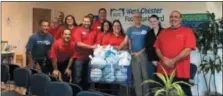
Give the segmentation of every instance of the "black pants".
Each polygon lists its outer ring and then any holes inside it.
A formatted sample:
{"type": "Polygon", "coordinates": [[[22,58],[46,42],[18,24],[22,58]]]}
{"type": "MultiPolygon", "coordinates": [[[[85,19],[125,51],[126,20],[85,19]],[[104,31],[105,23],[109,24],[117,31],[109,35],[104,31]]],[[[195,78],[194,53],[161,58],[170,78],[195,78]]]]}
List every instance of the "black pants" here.
{"type": "Polygon", "coordinates": [[[90,85],[88,81],[88,72],[89,72],[88,70],[89,60],[85,60],[75,59],[73,63],[72,70],[72,75],[73,73],[72,78],[74,84],[77,84],[83,88],[83,90],[88,90],[88,89],[90,85]]]}
{"type": "Polygon", "coordinates": [[[50,73],[52,73],[53,69],[51,60],[49,59],[35,59],[35,60],[34,64],[35,63],[34,67],[35,65],[34,69],[35,68],[37,63],[38,63],[40,67],[42,72],[48,75],[50,73]]]}
{"type": "Polygon", "coordinates": [[[62,78],[64,82],[69,82],[70,78],[66,75],[68,74],[65,74],[65,72],[69,62],[69,58],[68,60],[66,60],[62,62],[60,62],[57,64],[58,68],[58,69],[61,73],[62,78]]]}
{"type": "MultiPolygon", "coordinates": [[[[186,96],[192,96],[192,94],[190,86],[189,86],[185,84],[179,84],[184,92],[186,96]]],[[[175,77],[173,81],[174,82],[178,81],[182,81],[187,83],[190,84],[189,81],[189,77],[188,79],[184,78],[181,78],[175,77]]],[[[163,83],[157,76],[156,79],[159,83],[163,84],[163,83]]],[[[153,95],[152,94],[152,96],[153,96],[153,95]]]]}
{"type": "Polygon", "coordinates": [[[105,93],[114,95],[118,95],[117,89],[120,89],[120,85],[116,84],[107,84],[95,83],[95,87],[100,90],[100,91],[105,93]]]}
{"type": "MultiPolygon", "coordinates": [[[[180,85],[185,93],[186,96],[192,96],[192,94],[190,86],[184,84],[180,84],[180,85]]],[[[190,84],[189,81],[189,79],[181,78],[176,78],[173,80],[178,81],[182,81],[190,84]]]]}

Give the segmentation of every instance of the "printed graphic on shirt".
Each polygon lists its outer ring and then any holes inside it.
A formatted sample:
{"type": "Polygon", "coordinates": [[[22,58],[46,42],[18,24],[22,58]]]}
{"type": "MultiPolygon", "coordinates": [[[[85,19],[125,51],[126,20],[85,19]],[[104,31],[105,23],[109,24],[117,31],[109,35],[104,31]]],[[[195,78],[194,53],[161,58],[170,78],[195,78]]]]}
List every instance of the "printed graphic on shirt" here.
{"type": "Polygon", "coordinates": [[[144,35],[148,32],[145,30],[143,30],[139,32],[137,31],[132,32],[133,35],[144,35]]]}
{"type": "Polygon", "coordinates": [[[37,44],[48,45],[50,45],[52,43],[48,40],[44,40],[42,41],[37,41],[37,44]]]}
{"type": "Polygon", "coordinates": [[[176,37],[176,39],[180,40],[184,40],[184,35],[180,34],[177,34],[176,37]]]}

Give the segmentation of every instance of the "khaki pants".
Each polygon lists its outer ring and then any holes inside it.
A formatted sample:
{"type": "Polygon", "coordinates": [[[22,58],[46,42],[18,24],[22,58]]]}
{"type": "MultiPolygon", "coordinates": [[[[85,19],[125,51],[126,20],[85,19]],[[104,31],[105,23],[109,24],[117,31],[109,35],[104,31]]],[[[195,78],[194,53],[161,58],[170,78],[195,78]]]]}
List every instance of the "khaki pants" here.
{"type": "Polygon", "coordinates": [[[149,88],[148,90],[148,85],[141,86],[141,84],[143,81],[148,79],[147,68],[148,60],[147,62],[146,54],[144,53],[140,54],[142,55],[135,57],[137,56],[132,56],[131,64],[132,68],[132,71],[134,84],[136,95],[137,96],[145,96],[148,92],[149,88]]]}

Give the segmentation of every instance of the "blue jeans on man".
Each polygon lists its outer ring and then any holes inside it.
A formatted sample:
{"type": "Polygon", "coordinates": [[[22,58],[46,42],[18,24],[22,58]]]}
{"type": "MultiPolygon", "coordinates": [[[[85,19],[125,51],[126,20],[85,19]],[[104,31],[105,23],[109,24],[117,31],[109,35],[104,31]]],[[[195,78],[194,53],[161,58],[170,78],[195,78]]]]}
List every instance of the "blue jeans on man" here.
{"type": "Polygon", "coordinates": [[[73,68],[72,72],[73,76],[72,74],[72,79],[74,84],[77,84],[83,88],[83,90],[88,90],[89,86],[88,79],[88,71],[89,73],[88,68],[89,60],[87,60],[75,59],[73,63],[72,70],[73,68]]]}

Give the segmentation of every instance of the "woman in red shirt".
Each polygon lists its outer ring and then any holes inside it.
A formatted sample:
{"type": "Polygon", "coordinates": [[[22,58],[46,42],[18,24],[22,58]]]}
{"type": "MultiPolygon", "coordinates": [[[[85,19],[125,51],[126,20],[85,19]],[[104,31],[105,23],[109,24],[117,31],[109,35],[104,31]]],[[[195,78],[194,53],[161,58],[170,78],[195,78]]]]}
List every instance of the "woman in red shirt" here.
{"type": "Polygon", "coordinates": [[[113,30],[113,34],[110,35],[108,41],[108,43],[109,45],[117,47],[121,45],[120,44],[124,41],[125,35],[123,28],[120,21],[118,20],[114,20],[112,25],[113,29],[111,30],[113,30]]]}
{"type": "MultiPolygon", "coordinates": [[[[65,21],[64,26],[60,26],[57,31],[55,37],[56,40],[61,38],[63,31],[63,30],[67,28],[71,30],[71,36],[74,37],[72,36],[74,32],[77,27],[78,26],[74,17],[75,16],[69,15],[67,15],[65,19],[65,21]]],[[[72,39],[73,41],[73,38],[72,39]]]]}
{"type": "Polygon", "coordinates": [[[101,31],[98,33],[96,41],[96,44],[103,45],[107,44],[108,42],[108,36],[110,36],[112,31],[112,25],[110,21],[104,21],[101,25],[101,31]]]}
{"type": "MultiPolygon", "coordinates": [[[[123,28],[120,21],[118,20],[114,20],[112,26],[112,33],[107,34],[103,37],[102,44],[104,46],[110,45],[115,47],[117,48],[124,40],[125,36],[123,28]]],[[[116,84],[98,84],[99,88],[106,89],[117,89],[120,87],[116,84]]],[[[108,93],[108,94],[112,94],[108,91],[102,91],[108,93]]],[[[114,95],[117,95],[117,93],[115,92],[111,93],[114,95]]]]}

